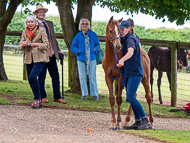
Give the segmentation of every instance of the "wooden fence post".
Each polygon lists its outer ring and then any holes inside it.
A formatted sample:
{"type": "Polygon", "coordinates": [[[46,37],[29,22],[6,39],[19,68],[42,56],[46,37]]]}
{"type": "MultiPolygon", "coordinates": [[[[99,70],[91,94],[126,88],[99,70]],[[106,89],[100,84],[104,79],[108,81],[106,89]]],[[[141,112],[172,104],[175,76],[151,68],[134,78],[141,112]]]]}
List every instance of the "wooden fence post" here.
{"type": "Polygon", "coordinates": [[[177,97],[177,42],[172,42],[171,53],[171,107],[176,107],[177,97]]]}

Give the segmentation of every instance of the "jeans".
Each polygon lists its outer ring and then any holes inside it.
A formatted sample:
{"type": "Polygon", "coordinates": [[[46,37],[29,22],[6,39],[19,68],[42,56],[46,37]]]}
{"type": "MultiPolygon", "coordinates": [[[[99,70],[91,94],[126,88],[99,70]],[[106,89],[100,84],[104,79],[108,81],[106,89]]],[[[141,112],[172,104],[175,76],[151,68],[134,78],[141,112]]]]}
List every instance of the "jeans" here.
{"type": "MultiPolygon", "coordinates": [[[[81,88],[82,96],[87,96],[88,94],[87,81],[87,77],[86,72],[87,74],[86,67],[86,62],[84,61],[77,61],[78,66],[78,70],[80,83],[81,88]]],[[[96,78],[96,60],[91,60],[90,63],[90,72],[88,76],[89,80],[90,88],[90,95],[93,96],[98,96],[98,90],[96,78]]]]}
{"type": "Polygon", "coordinates": [[[59,75],[56,59],[54,55],[53,57],[49,57],[50,61],[51,62],[45,63],[45,64],[41,73],[39,76],[39,80],[38,78],[40,85],[40,89],[42,96],[42,98],[47,98],[47,95],[45,89],[45,80],[47,72],[47,68],[48,69],[50,76],[52,80],[53,94],[54,99],[60,99],[61,97],[60,90],[60,86],[59,75]]]}
{"type": "Polygon", "coordinates": [[[42,99],[41,93],[40,90],[39,82],[37,78],[40,74],[43,68],[44,64],[44,62],[37,62],[39,63],[26,64],[26,66],[28,78],[29,83],[34,95],[34,99],[36,100],[38,99],[42,99]]]}
{"type": "Polygon", "coordinates": [[[143,109],[141,104],[140,103],[136,98],[136,92],[140,83],[142,79],[142,76],[135,76],[127,78],[126,83],[126,100],[128,103],[129,101],[131,105],[135,116],[135,120],[138,121],[140,121],[142,117],[143,118],[147,116],[146,115],[143,109]]]}

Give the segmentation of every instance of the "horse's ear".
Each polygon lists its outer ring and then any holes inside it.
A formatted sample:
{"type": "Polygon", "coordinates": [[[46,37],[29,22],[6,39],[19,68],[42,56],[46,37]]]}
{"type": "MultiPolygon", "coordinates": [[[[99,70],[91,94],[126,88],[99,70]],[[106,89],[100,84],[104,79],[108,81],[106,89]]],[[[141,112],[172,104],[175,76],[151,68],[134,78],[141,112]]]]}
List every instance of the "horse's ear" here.
{"type": "Polygon", "coordinates": [[[112,16],[109,21],[108,23],[110,24],[113,20],[113,16],[112,16]]]}
{"type": "Polygon", "coordinates": [[[120,24],[123,19],[124,18],[122,18],[118,20],[118,21],[120,24]]]}

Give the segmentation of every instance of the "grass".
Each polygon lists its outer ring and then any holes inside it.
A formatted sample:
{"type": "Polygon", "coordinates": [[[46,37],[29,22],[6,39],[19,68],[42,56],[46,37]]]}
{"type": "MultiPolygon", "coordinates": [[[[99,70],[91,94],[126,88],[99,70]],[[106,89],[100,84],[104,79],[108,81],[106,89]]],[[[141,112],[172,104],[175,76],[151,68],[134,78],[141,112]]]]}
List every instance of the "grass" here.
{"type": "Polygon", "coordinates": [[[160,129],[156,130],[125,130],[124,132],[136,135],[139,135],[147,138],[154,139],[161,141],[171,142],[176,143],[189,143],[190,131],[176,130],[167,130],[160,129]]]}
{"type": "MultiPolygon", "coordinates": [[[[4,53],[4,62],[7,75],[9,79],[14,80],[22,80],[23,66],[23,57],[21,56],[17,56],[5,55],[4,53]]],[[[189,95],[190,89],[189,90],[190,80],[190,74],[185,72],[178,72],[178,76],[177,81],[178,79],[178,84],[177,88],[178,93],[177,97],[178,101],[183,101],[188,102],[190,99],[189,95]]],[[[105,82],[105,77],[103,69],[101,65],[98,65],[97,68],[97,81],[98,85],[99,93],[104,94],[108,94],[108,89],[105,82]]],[[[168,100],[170,101],[171,97],[171,93],[169,89],[169,85],[166,74],[167,73],[163,73],[162,81],[161,86],[161,90],[163,101],[168,100]]],[[[154,80],[153,87],[154,101],[155,103],[159,103],[158,98],[157,79],[158,77],[158,73],[155,69],[154,72],[154,80]]],[[[68,87],[68,66],[67,57],[65,57],[64,62],[64,87],[68,87]]],[[[144,98],[145,92],[143,87],[141,83],[137,91],[138,99],[140,99],[144,98]]],[[[51,79],[49,76],[49,74],[47,74],[46,82],[47,86],[51,84],[51,79]]],[[[58,67],[60,75],[60,79],[62,78],[61,75],[61,66],[59,62],[58,63],[58,67]]],[[[123,90],[123,95],[121,96],[125,97],[125,90],[123,90]]]]}
{"type": "MultiPolygon", "coordinates": [[[[86,110],[92,110],[105,112],[110,112],[111,110],[109,102],[109,96],[106,94],[100,94],[100,99],[97,103],[93,101],[93,97],[89,96],[88,95],[87,100],[81,100],[81,96],[75,93],[65,93],[66,98],[65,100],[69,103],[64,105],[60,103],[54,102],[53,101],[53,94],[52,88],[50,84],[46,84],[46,90],[48,97],[49,103],[45,104],[46,105],[57,105],[68,106],[74,108],[78,108],[86,110]]],[[[33,94],[27,81],[12,80],[8,80],[7,82],[0,81],[0,93],[2,93],[15,99],[11,102],[20,103],[26,103],[31,104],[33,101],[33,94]]],[[[163,106],[152,104],[153,115],[155,116],[164,117],[174,117],[178,116],[182,117],[186,117],[188,116],[183,113],[185,112],[170,112],[171,109],[175,109],[177,108],[163,106]]],[[[125,102],[125,97],[123,97],[123,103],[121,106],[121,112],[124,113],[128,110],[129,104],[128,102],[125,102]]],[[[146,102],[140,101],[144,109],[146,114],[149,115],[148,105],[146,102]]],[[[117,111],[117,105],[115,105],[115,111],[117,111]]],[[[68,87],[65,87],[65,91],[69,89],[68,87]]]]}
{"type": "Polygon", "coordinates": [[[10,104],[10,100],[9,102],[6,98],[0,98],[0,105],[6,105],[10,104]]]}

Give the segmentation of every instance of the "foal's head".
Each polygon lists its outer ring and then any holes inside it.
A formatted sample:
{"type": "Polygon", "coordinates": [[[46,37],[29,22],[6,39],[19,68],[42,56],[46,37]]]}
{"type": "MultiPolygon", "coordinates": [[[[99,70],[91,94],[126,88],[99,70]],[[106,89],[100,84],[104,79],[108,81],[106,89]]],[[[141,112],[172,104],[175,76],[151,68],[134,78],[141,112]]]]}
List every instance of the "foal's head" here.
{"type": "Polygon", "coordinates": [[[117,51],[122,47],[120,41],[120,31],[119,24],[122,20],[123,18],[117,21],[113,20],[113,16],[112,16],[109,21],[107,25],[106,31],[106,35],[108,38],[113,48],[117,51]]]}
{"type": "Polygon", "coordinates": [[[177,52],[177,58],[179,66],[180,67],[189,65],[188,64],[188,60],[187,59],[188,55],[188,51],[183,49],[178,49],[177,52]]]}

